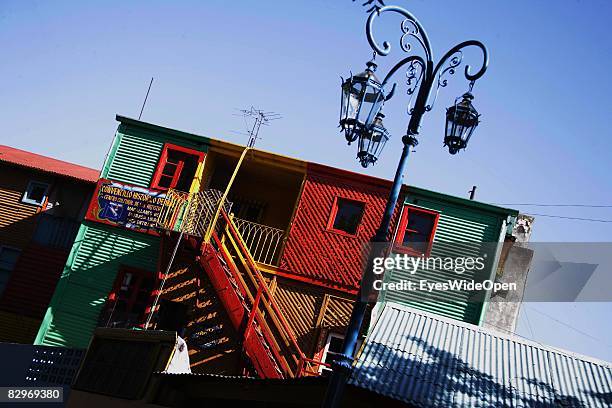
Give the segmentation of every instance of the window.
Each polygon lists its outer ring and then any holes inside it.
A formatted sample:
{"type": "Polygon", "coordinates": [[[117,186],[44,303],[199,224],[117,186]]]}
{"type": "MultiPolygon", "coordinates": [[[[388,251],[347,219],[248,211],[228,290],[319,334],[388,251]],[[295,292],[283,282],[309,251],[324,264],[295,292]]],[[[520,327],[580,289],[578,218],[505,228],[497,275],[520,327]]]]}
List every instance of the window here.
{"type": "Polygon", "coordinates": [[[429,252],[439,217],[439,213],[423,209],[405,205],[400,221],[397,235],[395,240],[396,248],[417,255],[427,255],[429,252]]]}
{"type": "Polygon", "coordinates": [[[234,215],[239,218],[256,223],[261,223],[262,221],[266,206],[266,203],[253,199],[246,199],[235,195],[231,195],[229,199],[232,203],[232,207],[231,210],[234,215]]]}
{"type": "Polygon", "coordinates": [[[43,205],[47,197],[48,187],[49,189],[49,184],[44,183],[36,181],[30,181],[27,187],[23,197],[22,202],[39,206],[43,205]]]}
{"type": "Polygon", "coordinates": [[[154,176],[151,187],[164,190],[170,188],[188,192],[195,175],[198,165],[204,158],[204,153],[170,144],[166,144],[163,151],[154,176]]]}
{"type": "Polygon", "coordinates": [[[358,201],[337,197],[336,198],[333,205],[330,219],[328,225],[328,230],[349,235],[356,235],[365,209],[365,203],[358,201]]]}
{"type": "Polygon", "coordinates": [[[11,274],[15,267],[18,258],[21,250],[4,246],[0,246],[0,295],[2,294],[11,274]]]}
{"type": "Polygon", "coordinates": [[[140,325],[144,320],[144,315],[150,299],[154,283],[153,273],[147,271],[131,268],[122,268],[117,277],[113,289],[110,294],[103,310],[100,316],[99,322],[99,326],[119,328],[129,328],[140,325]]]}

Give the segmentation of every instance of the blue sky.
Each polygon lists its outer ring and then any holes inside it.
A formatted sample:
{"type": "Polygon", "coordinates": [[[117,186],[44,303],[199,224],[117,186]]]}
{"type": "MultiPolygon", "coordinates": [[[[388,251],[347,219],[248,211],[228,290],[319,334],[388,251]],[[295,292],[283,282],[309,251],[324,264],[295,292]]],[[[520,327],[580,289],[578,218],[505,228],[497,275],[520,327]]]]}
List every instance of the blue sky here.
{"type": "MultiPolygon", "coordinates": [[[[340,77],[362,70],[371,53],[365,37],[365,9],[350,1],[169,2],[165,1],[50,2],[0,1],[0,42],[3,56],[0,68],[1,121],[3,128],[0,143],[99,168],[116,128],[115,113],[137,118],[151,75],[156,78],[142,120],[245,144],[244,125],[234,109],[252,106],[281,113],[284,118],[263,129],[259,148],[386,178],[392,177],[401,149],[400,137],[406,129],[405,90],[401,88],[386,108],[386,123],[393,136],[377,165],[364,171],[355,160],[355,146],[347,147],[337,128],[340,77]]],[[[397,1],[416,15],[427,29],[436,58],[458,42],[472,38],[481,40],[490,48],[490,68],[474,88],[475,104],[483,118],[466,151],[452,157],[442,147],[444,109],[468,87],[458,74],[440,94],[434,109],[424,117],[419,145],[410,159],[404,180],[411,184],[464,197],[473,184],[478,186],[477,200],[494,203],[561,203],[612,204],[609,149],[612,85],[608,77],[612,56],[609,26],[612,3],[604,0],[580,1],[412,1],[397,1]]],[[[529,304],[519,323],[520,335],[612,361],[610,318],[612,307],[609,303],[529,304]]],[[[533,241],[612,241],[612,224],[537,217],[533,241]]],[[[377,38],[389,40],[394,48],[388,58],[378,58],[381,72],[386,72],[401,55],[398,45],[400,19],[383,16],[376,27],[377,38]]],[[[518,207],[520,211],[612,220],[612,209],[518,207]]],[[[466,59],[478,63],[478,53],[467,54],[466,59]]]]}

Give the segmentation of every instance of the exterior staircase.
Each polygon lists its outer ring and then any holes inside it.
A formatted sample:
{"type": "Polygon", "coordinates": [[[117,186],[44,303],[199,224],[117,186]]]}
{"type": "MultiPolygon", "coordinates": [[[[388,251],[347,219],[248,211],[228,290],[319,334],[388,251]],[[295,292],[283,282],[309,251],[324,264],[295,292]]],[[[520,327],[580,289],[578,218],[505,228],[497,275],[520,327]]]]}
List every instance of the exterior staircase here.
{"type": "Polygon", "coordinates": [[[210,239],[203,239],[200,245],[200,254],[198,262],[210,280],[234,327],[240,335],[244,352],[261,378],[292,378],[309,375],[318,375],[318,362],[306,357],[299,346],[294,333],[270,291],[266,278],[263,276],[229,212],[232,203],[226,203],[219,209],[221,193],[213,190],[186,195],[182,193],[174,195],[170,191],[167,200],[167,211],[160,216],[159,226],[163,228],[182,232],[187,235],[204,238],[208,235],[210,239]]]}

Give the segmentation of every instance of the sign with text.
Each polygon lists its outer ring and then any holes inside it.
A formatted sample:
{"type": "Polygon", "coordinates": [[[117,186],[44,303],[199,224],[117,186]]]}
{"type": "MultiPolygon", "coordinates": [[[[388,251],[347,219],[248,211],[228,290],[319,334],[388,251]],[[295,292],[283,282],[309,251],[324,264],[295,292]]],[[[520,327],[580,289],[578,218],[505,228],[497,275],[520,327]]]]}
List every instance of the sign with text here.
{"type": "Polygon", "coordinates": [[[98,183],[85,218],[88,220],[125,228],[141,232],[156,234],[157,220],[165,199],[166,193],[150,189],[112,181],[101,178],[98,183]]]}

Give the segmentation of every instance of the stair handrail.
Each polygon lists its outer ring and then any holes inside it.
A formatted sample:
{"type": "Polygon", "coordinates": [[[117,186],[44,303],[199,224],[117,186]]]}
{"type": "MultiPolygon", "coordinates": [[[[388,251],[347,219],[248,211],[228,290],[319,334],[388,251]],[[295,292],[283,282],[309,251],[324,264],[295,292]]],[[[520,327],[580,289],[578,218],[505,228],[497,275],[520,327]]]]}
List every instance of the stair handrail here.
{"type": "Polygon", "coordinates": [[[248,249],[236,227],[232,219],[223,210],[222,215],[228,226],[231,234],[236,238],[242,253],[246,255],[245,257],[253,274],[256,278],[258,282],[263,288],[263,292],[270,300],[270,304],[276,315],[278,315],[280,319],[284,329],[287,333],[290,340],[301,356],[305,357],[289,324],[277,304],[273,296],[269,291],[268,286],[263,277],[260,271],[256,265],[248,249]]]}
{"type": "MultiPolygon", "coordinates": [[[[253,320],[251,316],[256,320],[260,327],[264,336],[269,337],[268,341],[277,343],[266,321],[260,321],[261,312],[257,313],[256,306],[256,296],[252,299],[248,299],[253,303],[248,313],[249,316],[246,327],[244,329],[244,339],[247,339],[250,329],[251,329],[250,324],[253,320]]],[[[245,293],[248,297],[253,297],[249,290],[240,273],[232,271],[232,266],[233,261],[230,256],[222,251],[221,255],[230,268],[230,273],[237,273],[236,283],[241,291],[245,293]]],[[[291,369],[286,360],[275,348],[269,348],[274,355],[277,364],[281,365],[287,371],[291,373],[291,369]]],[[[219,248],[223,248],[223,244],[218,236],[216,231],[212,231],[211,240],[215,242],[219,248]]],[[[261,289],[258,286],[258,293],[261,289]]]]}
{"type": "Polygon", "coordinates": [[[247,261],[249,268],[256,279],[259,287],[261,287],[268,300],[267,302],[272,310],[280,325],[275,324],[279,330],[289,341],[294,350],[294,354],[297,354],[297,362],[298,366],[294,375],[296,377],[301,376],[305,371],[305,365],[309,363],[317,365],[325,365],[325,363],[307,357],[302,350],[289,323],[280,309],[275,299],[271,293],[265,280],[250,253],[247,246],[235,225],[231,216],[224,211],[221,211],[221,215],[224,220],[230,234],[235,238],[240,250],[245,255],[245,260],[247,261]]]}

